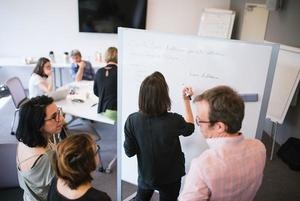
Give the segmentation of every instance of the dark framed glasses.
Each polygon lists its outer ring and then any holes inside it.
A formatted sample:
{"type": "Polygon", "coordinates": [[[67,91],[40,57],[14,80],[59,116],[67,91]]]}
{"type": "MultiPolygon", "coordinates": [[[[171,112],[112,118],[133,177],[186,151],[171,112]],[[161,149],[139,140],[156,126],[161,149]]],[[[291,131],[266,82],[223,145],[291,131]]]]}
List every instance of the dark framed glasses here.
{"type": "Polygon", "coordinates": [[[214,123],[216,122],[208,121],[200,120],[200,117],[198,116],[197,115],[195,120],[198,127],[199,126],[200,126],[201,123],[214,123]]]}
{"type": "Polygon", "coordinates": [[[45,121],[54,120],[57,122],[59,122],[60,118],[63,114],[62,108],[60,107],[58,107],[57,110],[58,111],[53,114],[52,115],[52,116],[46,119],[44,119],[45,121]]]}

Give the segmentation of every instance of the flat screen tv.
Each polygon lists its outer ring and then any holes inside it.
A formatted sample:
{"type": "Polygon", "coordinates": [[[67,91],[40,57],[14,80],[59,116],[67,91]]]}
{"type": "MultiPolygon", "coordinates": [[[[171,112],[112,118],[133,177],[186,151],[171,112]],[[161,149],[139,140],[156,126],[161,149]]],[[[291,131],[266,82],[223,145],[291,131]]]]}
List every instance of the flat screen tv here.
{"type": "Polygon", "coordinates": [[[79,14],[79,32],[88,32],[111,33],[117,33],[117,27],[125,27],[132,28],[145,29],[146,22],[147,0],[78,0],[79,14]]]}

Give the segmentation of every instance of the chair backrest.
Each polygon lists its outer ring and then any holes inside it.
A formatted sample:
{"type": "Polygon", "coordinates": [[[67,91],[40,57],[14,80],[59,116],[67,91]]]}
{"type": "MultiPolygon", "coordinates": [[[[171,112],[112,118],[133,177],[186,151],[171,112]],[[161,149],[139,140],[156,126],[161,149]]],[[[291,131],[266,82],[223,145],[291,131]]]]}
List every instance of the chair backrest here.
{"type": "Polygon", "coordinates": [[[21,80],[17,77],[13,77],[9,79],[5,82],[5,83],[9,90],[13,101],[16,108],[20,108],[19,107],[23,101],[27,99],[27,98],[24,87],[23,86],[21,80]]]}

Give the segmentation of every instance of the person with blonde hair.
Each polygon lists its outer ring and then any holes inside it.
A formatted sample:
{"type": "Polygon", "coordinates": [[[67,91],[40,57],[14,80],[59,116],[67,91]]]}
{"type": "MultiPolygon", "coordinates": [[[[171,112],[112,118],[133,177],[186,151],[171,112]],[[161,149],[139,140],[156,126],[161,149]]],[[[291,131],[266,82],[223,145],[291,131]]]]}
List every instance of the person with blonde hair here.
{"type": "Polygon", "coordinates": [[[53,179],[49,192],[48,197],[48,201],[68,201],[72,200],[91,201],[111,201],[110,197],[105,193],[92,187],[91,182],[93,179],[90,172],[94,171],[99,163],[99,159],[98,155],[99,147],[93,140],[89,135],[83,134],[79,134],[77,135],[73,135],[66,138],[59,143],[58,143],[56,151],[53,155],[52,162],[53,167],[57,177],[53,179]]]}
{"type": "Polygon", "coordinates": [[[118,52],[117,48],[113,47],[110,47],[106,50],[105,55],[105,62],[108,64],[104,67],[99,69],[96,73],[93,90],[94,90],[94,94],[99,98],[98,107],[98,113],[102,113],[103,115],[108,117],[114,120],[116,120],[117,116],[117,71],[118,55],[117,57],[118,52]]]}

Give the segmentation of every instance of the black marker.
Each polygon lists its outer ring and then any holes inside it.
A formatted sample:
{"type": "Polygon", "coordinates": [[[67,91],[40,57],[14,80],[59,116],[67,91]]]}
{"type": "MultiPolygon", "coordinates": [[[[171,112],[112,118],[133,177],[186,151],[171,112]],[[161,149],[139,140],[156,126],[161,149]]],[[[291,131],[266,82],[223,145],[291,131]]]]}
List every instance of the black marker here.
{"type": "Polygon", "coordinates": [[[190,100],[192,100],[191,97],[192,96],[188,94],[190,93],[185,93],[186,95],[189,99],[190,100]]]}

